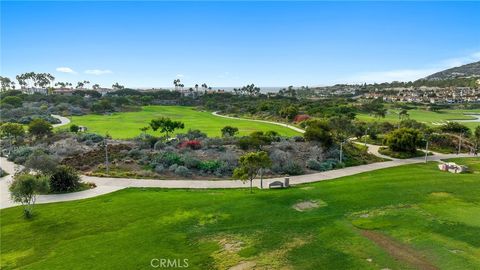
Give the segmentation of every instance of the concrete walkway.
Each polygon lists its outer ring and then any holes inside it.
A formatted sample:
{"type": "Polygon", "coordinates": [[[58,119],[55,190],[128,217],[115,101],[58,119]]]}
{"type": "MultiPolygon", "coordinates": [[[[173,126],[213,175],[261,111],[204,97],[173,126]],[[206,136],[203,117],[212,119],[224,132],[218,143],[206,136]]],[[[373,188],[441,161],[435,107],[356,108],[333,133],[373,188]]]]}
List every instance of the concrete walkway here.
{"type": "MultiPolygon", "coordinates": [[[[64,194],[40,195],[37,200],[37,203],[45,203],[69,201],[94,197],[130,187],[182,188],[193,189],[212,189],[235,188],[248,188],[250,183],[237,180],[163,180],[141,179],[117,178],[82,176],[82,181],[95,183],[97,187],[93,189],[77,192],[64,194]]],[[[424,157],[404,159],[396,159],[389,161],[357,166],[317,173],[290,177],[290,184],[294,185],[324,181],[376,170],[410,164],[420,163],[424,162],[424,157]]],[[[6,208],[17,205],[10,200],[8,187],[12,179],[11,177],[20,167],[6,160],[6,158],[0,157],[0,165],[9,175],[0,179],[0,208],[6,208]]],[[[439,155],[429,156],[429,161],[441,161],[439,160],[459,157],[474,157],[466,154],[437,154],[439,155]]],[[[263,180],[263,187],[268,187],[269,184],[275,181],[282,180],[284,178],[271,178],[263,180]]],[[[371,153],[378,152],[378,147],[374,145],[367,145],[371,153]]],[[[261,184],[259,179],[256,179],[252,182],[254,187],[260,188],[261,184]]]]}
{"type": "Polygon", "coordinates": [[[283,123],[268,121],[264,120],[248,119],[235,117],[222,115],[218,114],[218,112],[213,112],[212,115],[224,118],[233,119],[239,120],[250,121],[265,123],[277,125],[289,128],[300,133],[305,133],[305,130],[298,128],[294,126],[283,123]]]}
{"type": "Polygon", "coordinates": [[[63,126],[69,124],[71,122],[69,118],[58,115],[51,114],[51,116],[59,120],[60,120],[61,123],[57,124],[53,124],[52,126],[55,127],[53,128],[63,126]]]}

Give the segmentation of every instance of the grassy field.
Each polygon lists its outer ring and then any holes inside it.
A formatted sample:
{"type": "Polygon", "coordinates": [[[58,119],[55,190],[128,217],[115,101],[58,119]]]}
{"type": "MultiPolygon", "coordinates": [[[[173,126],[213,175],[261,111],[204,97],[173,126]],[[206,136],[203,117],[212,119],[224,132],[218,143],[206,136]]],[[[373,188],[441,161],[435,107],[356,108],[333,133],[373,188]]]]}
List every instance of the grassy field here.
{"type": "MultiPolygon", "coordinates": [[[[470,116],[464,114],[480,114],[480,110],[443,110],[436,112],[428,111],[426,110],[416,109],[414,110],[408,110],[409,118],[422,122],[430,126],[436,126],[435,124],[443,123],[447,121],[458,120],[466,120],[475,119],[470,116]]],[[[368,121],[381,120],[379,121],[399,122],[398,116],[399,110],[389,109],[385,118],[375,118],[374,116],[366,114],[358,114],[357,117],[359,120],[368,121]]],[[[461,123],[469,127],[473,130],[476,126],[480,125],[480,123],[476,122],[463,122],[461,123]]]]}
{"type": "MultiPolygon", "coordinates": [[[[436,162],[392,168],[283,190],[256,190],[252,195],[246,190],[193,190],[129,189],[103,196],[85,200],[36,206],[36,217],[30,221],[23,220],[20,207],[1,210],[1,269],[148,269],[153,258],[188,259],[189,269],[225,269],[237,265],[255,265],[260,269],[434,269],[480,269],[480,179],[477,174],[454,174],[438,171],[436,162]],[[317,206],[300,212],[292,207],[306,201],[315,201],[304,205],[317,206]]],[[[468,163],[480,165],[480,159],[469,159],[468,163]]]]}
{"type": "MultiPolygon", "coordinates": [[[[112,137],[121,139],[130,138],[137,136],[141,133],[140,128],[147,126],[150,120],[163,116],[182,121],[185,125],[185,129],[177,131],[177,133],[184,133],[190,129],[198,129],[206,133],[210,136],[221,136],[220,130],[227,125],[233,126],[239,128],[240,135],[247,135],[254,131],[265,131],[272,130],[286,136],[300,135],[301,134],[288,128],[276,125],[245,120],[228,119],[214,116],[210,112],[202,111],[198,111],[191,107],[177,106],[144,106],[141,111],[135,112],[116,113],[109,115],[95,115],[75,116],[71,117],[72,124],[82,125],[87,127],[89,132],[97,133],[103,135],[108,132],[112,137]]],[[[155,133],[149,129],[148,133],[153,134],[155,133]]],[[[154,134],[159,135],[161,133],[157,132],[154,134]]]]}

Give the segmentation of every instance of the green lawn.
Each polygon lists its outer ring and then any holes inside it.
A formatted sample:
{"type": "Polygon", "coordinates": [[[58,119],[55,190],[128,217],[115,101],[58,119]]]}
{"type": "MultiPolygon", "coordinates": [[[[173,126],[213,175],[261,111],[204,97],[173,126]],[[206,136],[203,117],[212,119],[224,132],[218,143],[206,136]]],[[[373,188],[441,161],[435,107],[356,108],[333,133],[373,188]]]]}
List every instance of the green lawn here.
{"type": "MultiPolygon", "coordinates": [[[[30,221],[23,219],[21,207],[1,210],[1,269],[25,268],[30,269],[148,269],[152,258],[188,259],[189,269],[227,269],[242,262],[251,262],[261,269],[414,269],[420,263],[444,269],[480,269],[480,178],[474,174],[454,174],[438,171],[436,162],[392,168],[283,190],[256,190],[253,195],[246,190],[195,190],[129,189],[92,199],[36,206],[36,217],[30,221]],[[320,207],[301,212],[291,207],[304,200],[315,200],[320,207]],[[372,235],[384,240],[375,245],[372,235]]],[[[480,158],[468,162],[480,165],[480,158]]]]}
{"type": "MultiPolygon", "coordinates": [[[[286,136],[300,135],[300,133],[285,127],[276,125],[245,120],[228,119],[214,116],[209,112],[196,110],[192,107],[178,106],[144,106],[141,111],[135,112],[116,113],[109,115],[95,115],[75,116],[71,117],[72,124],[82,125],[87,127],[89,132],[97,133],[103,135],[108,132],[113,138],[123,139],[138,136],[141,132],[139,129],[148,125],[151,120],[162,116],[181,121],[185,124],[185,129],[177,131],[177,133],[183,133],[191,129],[198,129],[206,133],[210,136],[221,136],[220,130],[225,126],[230,125],[239,128],[241,135],[246,135],[256,131],[265,131],[272,130],[286,136]]],[[[147,133],[153,134],[155,133],[151,130],[147,133]]],[[[157,132],[155,134],[159,135],[161,133],[157,132]]]]}
{"type": "MultiPolygon", "coordinates": [[[[475,119],[464,114],[480,114],[480,110],[442,110],[438,112],[429,111],[425,110],[417,109],[414,110],[408,110],[409,118],[422,122],[430,126],[437,126],[433,123],[444,123],[445,121],[460,120],[464,120],[475,119]]],[[[371,115],[361,113],[357,115],[357,119],[365,121],[372,121],[376,120],[394,122],[399,122],[398,116],[399,110],[389,109],[385,118],[378,119],[371,115]]],[[[480,123],[476,122],[463,122],[461,123],[469,127],[473,130],[476,126],[480,125],[480,123]]]]}

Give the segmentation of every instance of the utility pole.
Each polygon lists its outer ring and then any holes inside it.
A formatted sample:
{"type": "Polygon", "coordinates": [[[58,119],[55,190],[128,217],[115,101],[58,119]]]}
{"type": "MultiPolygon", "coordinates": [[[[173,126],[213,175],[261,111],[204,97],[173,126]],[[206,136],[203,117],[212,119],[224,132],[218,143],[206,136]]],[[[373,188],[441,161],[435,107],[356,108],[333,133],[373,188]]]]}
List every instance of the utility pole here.
{"type": "Polygon", "coordinates": [[[339,159],[340,163],[342,163],[343,157],[343,145],[345,141],[342,141],[340,144],[340,155],[339,159]]]}
{"type": "Polygon", "coordinates": [[[369,129],[369,127],[367,127],[366,131],[365,129],[364,141],[364,145],[366,148],[367,144],[367,136],[369,129]]]}
{"type": "Polygon", "coordinates": [[[426,138],[426,142],[425,157],[425,163],[427,163],[428,159],[428,149],[429,143],[428,138],[426,138]]]}
{"type": "Polygon", "coordinates": [[[105,162],[106,174],[109,174],[109,169],[108,152],[108,133],[105,137],[104,141],[105,149],[105,162]]]}
{"type": "Polygon", "coordinates": [[[463,133],[460,134],[459,143],[457,155],[460,154],[461,150],[462,139],[463,137],[463,133]]]}

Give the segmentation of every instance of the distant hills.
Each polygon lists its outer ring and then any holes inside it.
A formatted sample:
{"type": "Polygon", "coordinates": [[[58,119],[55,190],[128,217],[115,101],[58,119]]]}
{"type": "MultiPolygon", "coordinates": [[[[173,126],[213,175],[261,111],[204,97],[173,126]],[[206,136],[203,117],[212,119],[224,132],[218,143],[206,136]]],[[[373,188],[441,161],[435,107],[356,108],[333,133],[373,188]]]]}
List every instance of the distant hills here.
{"type": "Polygon", "coordinates": [[[473,77],[480,77],[480,61],[476,62],[448,69],[430,75],[424,78],[424,79],[429,80],[441,80],[458,78],[473,77]]]}

